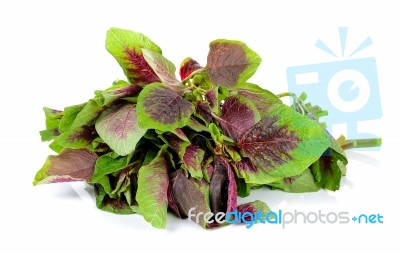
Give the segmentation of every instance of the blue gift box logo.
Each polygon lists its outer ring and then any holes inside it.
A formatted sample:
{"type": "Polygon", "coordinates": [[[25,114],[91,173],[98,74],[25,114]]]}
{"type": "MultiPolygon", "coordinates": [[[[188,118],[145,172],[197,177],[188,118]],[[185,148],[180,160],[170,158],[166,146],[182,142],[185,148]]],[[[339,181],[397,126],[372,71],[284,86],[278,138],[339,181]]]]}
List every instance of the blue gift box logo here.
{"type": "MultiPolygon", "coordinates": [[[[375,58],[370,57],[368,58],[362,58],[346,60],[341,60],[330,62],[291,67],[287,68],[287,79],[289,91],[299,95],[304,92],[308,95],[309,101],[320,106],[329,111],[329,116],[323,119],[327,124],[327,130],[332,131],[332,125],[345,123],[347,126],[346,138],[353,139],[372,138],[376,136],[369,133],[359,133],[357,124],[361,121],[372,120],[378,119],[382,117],[382,113],[376,64],[375,58]]],[[[347,28],[339,28],[339,33],[342,52],[342,58],[345,54],[347,34],[347,28]]],[[[373,43],[369,36],[354,50],[347,56],[351,57],[373,43]]],[[[338,57],[328,46],[319,39],[316,44],[316,47],[333,56],[338,57]]]]}

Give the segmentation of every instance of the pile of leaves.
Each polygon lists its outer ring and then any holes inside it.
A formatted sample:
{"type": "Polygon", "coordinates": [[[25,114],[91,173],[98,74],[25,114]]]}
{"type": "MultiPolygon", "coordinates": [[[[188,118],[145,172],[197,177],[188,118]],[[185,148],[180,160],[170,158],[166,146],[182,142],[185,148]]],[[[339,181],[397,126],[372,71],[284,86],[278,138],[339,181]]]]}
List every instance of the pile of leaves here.
{"type": "MultiPolygon", "coordinates": [[[[116,80],[109,89],[95,92],[95,96],[84,103],[67,107],[62,111],[44,108],[46,119],[46,129],[40,132],[42,141],[52,141],[49,147],[59,155],[50,155],[35,177],[33,185],[75,181],[85,181],[94,187],[97,207],[106,211],[121,214],[139,213],[154,227],[165,228],[168,209],[181,218],[187,218],[189,209],[196,207],[196,213],[241,211],[254,212],[258,210],[269,211],[267,205],[259,200],[237,206],[237,197],[247,197],[252,189],[264,186],[289,192],[310,192],[326,189],[334,191],[338,189],[347,163],[342,147],[350,148],[357,145],[356,141],[334,140],[319,121],[319,117],[327,114],[320,107],[305,103],[306,96],[287,93],[276,95],[256,85],[247,82],[261,63],[260,56],[241,41],[217,40],[211,42],[206,67],[187,57],[179,67],[180,81],[175,76],[175,66],[163,56],[160,48],[143,34],[112,27],[107,33],[106,48],[121,66],[129,81],[116,80]],[[293,96],[291,107],[283,104],[280,97],[293,96]]],[[[200,220],[199,224],[204,228],[217,227],[221,225],[200,220]]],[[[364,141],[363,146],[375,145],[364,141]]]]}

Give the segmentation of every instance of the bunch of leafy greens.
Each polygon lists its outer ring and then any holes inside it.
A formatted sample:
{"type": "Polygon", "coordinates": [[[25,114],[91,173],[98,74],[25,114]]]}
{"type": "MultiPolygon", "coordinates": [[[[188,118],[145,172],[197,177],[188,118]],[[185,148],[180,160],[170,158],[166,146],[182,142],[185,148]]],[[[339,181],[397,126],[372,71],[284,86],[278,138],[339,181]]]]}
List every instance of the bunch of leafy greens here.
{"type": "MultiPolygon", "coordinates": [[[[179,72],[181,80],[176,79],[174,65],[162,55],[161,49],[143,34],[120,29],[112,28],[107,33],[106,48],[122,67],[128,81],[118,80],[109,88],[103,91],[96,91],[93,98],[84,103],[67,107],[62,111],[44,108],[46,119],[46,129],[40,132],[42,141],[51,141],[50,148],[59,154],[48,157],[44,165],[35,176],[34,185],[40,184],[76,181],[85,181],[94,187],[97,208],[119,214],[140,213],[153,227],[162,228],[166,226],[167,209],[181,218],[187,218],[189,210],[194,206],[197,212],[207,213],[230,212],[235,210],[255,212],[259,210],[268,211],[268,206],[259,200],[238,206],[236,198],[248,196],[251,189],[264,186],[289,192],[310,192],[325,189],[334,191],[338,189],[347,163],[342,147],[380,145],[380,139],[359,142],[333,139],[318,118],[327,114],[318,107],[304,102],[306,95],[299,96],[289,93],[276,95],[256,85],[247,82],[261,63],[261,58],[243,42],[228,40],[216,40],[211,42],[206,67],[188,57],[182,62],[179,72]],[[288,95],[294,98],[291,107],[282,103],[280,97],[288,95]]],[[[221,225],[200,220],[199,224],[205,228],[216,227],[221,225]]]]}

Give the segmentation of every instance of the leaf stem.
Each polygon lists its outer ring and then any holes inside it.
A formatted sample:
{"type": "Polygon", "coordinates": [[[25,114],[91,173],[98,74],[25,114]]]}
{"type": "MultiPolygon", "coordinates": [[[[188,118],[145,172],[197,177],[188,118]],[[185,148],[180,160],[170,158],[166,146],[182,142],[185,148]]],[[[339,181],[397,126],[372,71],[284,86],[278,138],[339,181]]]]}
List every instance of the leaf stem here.
{"type": "Polygon", "coordinates": [[[234,140],[222,134],[223,139],[225,144],[230,145],[234,145],[236,144],[234,140]]]}
{"type": "Polygon", "coordinates": [[[375,147],[380,146],[382,143],[382,139],[380,138],[375,138],[371,139],[362,139],[346,140],[346,142],[340,146],[344,149],[344,150],[356,148],[360,148],[375,147]]]}
{"type": "Polygon", "coordinates": [[[276,97],[280,98],[284,97],[289,96],[295,99],[297,99],[297,97],[295,93],[289,92],[282,92],[284,93],[277,94],[276,97]]]}
{"type": "Polygon", "coordinates": [[[306,115],[307,110],[303,100],[296,95],[295,93],[291,92],[285,92],[275,95],[279,98],[285,97],[288,96],[292,98],[294,102],[292,105],[293,109],[297,111],[299,111],[296,109],[298,109],[302,112],[298,112],[302,114],[302,115],[306,115]]]}

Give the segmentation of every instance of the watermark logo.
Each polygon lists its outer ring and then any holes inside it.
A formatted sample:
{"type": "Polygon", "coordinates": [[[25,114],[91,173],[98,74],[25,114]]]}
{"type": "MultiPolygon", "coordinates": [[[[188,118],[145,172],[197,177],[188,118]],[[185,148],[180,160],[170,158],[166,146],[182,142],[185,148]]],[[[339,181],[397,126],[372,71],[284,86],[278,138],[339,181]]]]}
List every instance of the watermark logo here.
{"type": "Polygon", "coordinates": [[[358,224],[383,224],[383,217],[380,213],[372,214],[362,214],[351,216],[349,212],[345,211],[335,212],[324,212],[320,210],[313,212],[304,212],[295,210],[291,212],[279,210],[277,211],[270,211],[266,213],[262,213],[259,209],[256,213],[246,212],[241,212],[237,210],[228,213],[220,212],[215,214],[211,212],[196,212],[196,208],[194,207],[188,211],[188,218],[198,224],[201,220],[208,224],[216,223],[221,224],[225,223],[232,224],[245,224],[247,229],[251,228],[255,224],[259,223],[263,224],[280,225],[284,229],[290,224],[314,224],[318,223],[323,224],[351,224],[349,223],[358,224]]]}
{"type": "Polygon", "coordinates": [[[375,58],[371,57],[353,59],[355,55],[372,44],[372,40],[369,36],[354,49],[348,51],[346,47],[347,35],[348,27],[340,27],[339,34],[341,50],[340,54],[334,52],[319,38],[315,46],[319,49],[336,58],[336,61],[291,67],[287,68],[287,80],[290,91],[298,95],[304,92],[308,95],[309,100],[325,109],[329,111],[329,116],[323,119],[327,124],[327,129],[332,132],[332,127],[337,124],[347,124],[347,138],[354,139],[377,138],[372,133],[361,133],[357,125],[362,121],[373,120],[381,118],[382,114],[378,80],[376,63],[375,58]]]}

